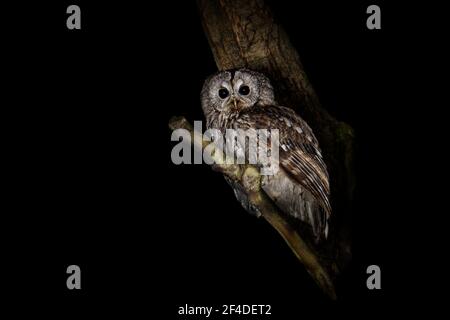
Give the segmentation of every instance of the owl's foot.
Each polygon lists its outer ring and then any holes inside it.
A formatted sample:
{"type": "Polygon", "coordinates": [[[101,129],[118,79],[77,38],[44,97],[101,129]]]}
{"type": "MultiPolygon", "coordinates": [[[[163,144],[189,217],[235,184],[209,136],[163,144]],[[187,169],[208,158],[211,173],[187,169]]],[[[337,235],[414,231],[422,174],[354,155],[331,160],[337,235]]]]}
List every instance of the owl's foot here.
{"type": "Polygon", "coordinates": [[[242,175],[241,180],[243,186],[247,191],[248,192],[257,192],[260,190],[261,186],[261,177],[259,171],[256,167],[250,166],[248,167],[247,167],[242,175]]]}

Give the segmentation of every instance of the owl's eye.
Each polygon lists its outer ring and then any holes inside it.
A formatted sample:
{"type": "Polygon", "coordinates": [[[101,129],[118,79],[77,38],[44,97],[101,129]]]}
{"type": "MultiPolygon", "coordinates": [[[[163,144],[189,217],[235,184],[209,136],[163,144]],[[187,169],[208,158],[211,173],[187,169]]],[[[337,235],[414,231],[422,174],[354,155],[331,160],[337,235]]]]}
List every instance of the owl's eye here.
{"type": "Polygon", "coordinates": [[[229,92],[227,89],[223,88],[221,88],[218,93],[220,98],[225,99],[227,96],[228,98],[229,92]]]}
{"type": "Polygon", "coordinates": [[[250,91],[250,88],[248,86],[244,85],[240,87],[239,90],[239,94],[244,95],[248,95],[250,91]]]}

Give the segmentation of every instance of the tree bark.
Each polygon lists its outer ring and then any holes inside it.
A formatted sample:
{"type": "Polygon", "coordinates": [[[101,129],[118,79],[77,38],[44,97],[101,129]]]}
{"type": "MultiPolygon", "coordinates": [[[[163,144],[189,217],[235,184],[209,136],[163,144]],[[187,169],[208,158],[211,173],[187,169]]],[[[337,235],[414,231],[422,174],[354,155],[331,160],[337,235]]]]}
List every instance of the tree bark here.
{"type": "Polygon", "coordinates": [[[262,72],[270,77],[275,90],[276,98],[279,104],[293,108],[310,125],[319,141],[330,176],[331,199],[333,210],[330,226],[330,235],[328,252],[332,252],[332,261],[329,269],[336,274],[347,265],[351,258],[350,231],[352,202],[355,183],[354,168],[354,132],[350,126],[333,118],[321,105],[317,96],[306,75],[298,54],[282,27],[276,21],[267,5],[261,0],[197,0],[202,24],[216,63],[219,70],[233,69],[244,67],[262,72]]]}

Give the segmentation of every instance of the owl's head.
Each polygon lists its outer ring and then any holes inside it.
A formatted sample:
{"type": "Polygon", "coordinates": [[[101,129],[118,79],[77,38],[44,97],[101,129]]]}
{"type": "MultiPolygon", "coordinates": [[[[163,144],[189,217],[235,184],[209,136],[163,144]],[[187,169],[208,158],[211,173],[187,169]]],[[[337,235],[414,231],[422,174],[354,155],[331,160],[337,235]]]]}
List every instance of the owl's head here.
{"type": "Polygon", "coordinates": [[[202,107],[206,117],[218,113],[222,113],[229,114],[238,113],[246,108],[250,108],[256,105],[261,106],[275,104],[273,89],[268,78],[261,73],[246,69],[239,69],[219,72],[213,75],[206,80],[202,89],[201,98],[202,107]]]}

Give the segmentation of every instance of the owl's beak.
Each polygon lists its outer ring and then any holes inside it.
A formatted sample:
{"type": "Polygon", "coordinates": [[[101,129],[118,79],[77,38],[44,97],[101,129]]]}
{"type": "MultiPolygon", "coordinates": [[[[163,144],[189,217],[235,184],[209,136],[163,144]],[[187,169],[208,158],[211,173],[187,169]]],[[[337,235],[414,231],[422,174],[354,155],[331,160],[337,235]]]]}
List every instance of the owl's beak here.
{"type": "Polygon", "coordinates": [[[238,109],[237,104],[238,102],[235,96],[233,94],[230,98],[230,99],[229,103],[228,103],[231,108],[236,109],[238,109]],[[234,105],[234,108],[233,107],[234,105]]]}

